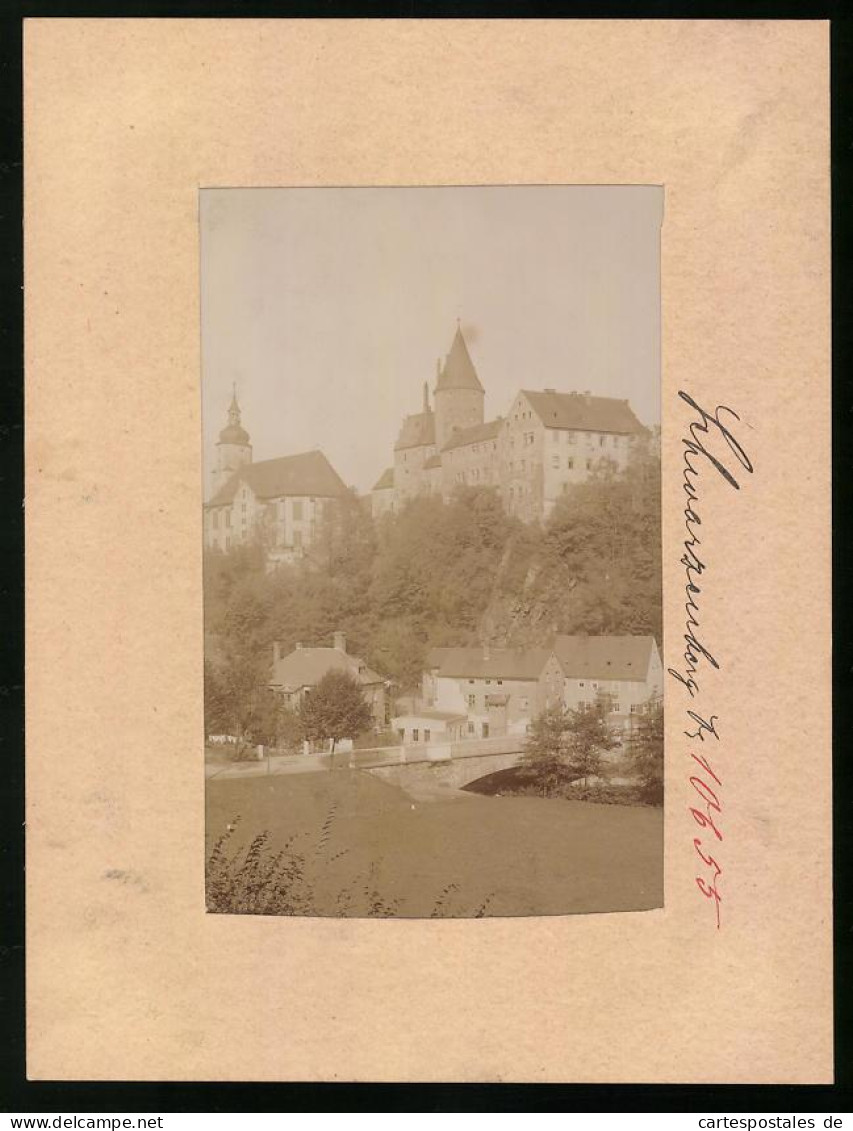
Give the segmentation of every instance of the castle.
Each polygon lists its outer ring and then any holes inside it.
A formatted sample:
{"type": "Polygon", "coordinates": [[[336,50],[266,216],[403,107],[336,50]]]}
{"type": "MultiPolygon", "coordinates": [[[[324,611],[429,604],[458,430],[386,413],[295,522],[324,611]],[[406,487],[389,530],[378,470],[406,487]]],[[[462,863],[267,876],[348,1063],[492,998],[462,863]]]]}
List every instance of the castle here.
{"type": "MultiPolygon", "coordinates": [[[[627,401],[574,392],[518,390],[506,416],[484,420],[485,393],[458,325],[449,352],[438,364],[431,408],[429,384],[424,382],[422,411],[405,417],[394,450],[394,461],[371,490],[370,503],[374,517],[396,511],[416,496],[433,495],[448,499],[459,485],[496,487],[507,511],[525,521],[546,518],[561,495],[572,485],[584,482],[604,462],[623,470],[636,446],[648,437],[648,430],[638,421],[627,401]]],[[[317,450],[254,463],[250,438],[243,426],[235,391],[218,441],[209,501],[204,506],[204,546],[225,552],[262,532],[270,565],[300,557],[313,540],[329,506],[347,494],[347,487],[324,454],[317,450]]]]}
{"type": "Polygon", "coordinates": [[[484,421],[485,392],[472,361],[459,324],[445,361],[438,363],[432,408],[429,402],[429,386],[424,383],[422,412],[405,417],[394,450],[394,464],[383,472],[370,494],[374,517],[400,509],[412,497],[433,494],[447,499],[458,485],[497,487],[506,510],[525,521],[547,518],[558,498],[571,486],[585,481],[605,460],[619,470],[624,469],[633,450],[649,435],[625,400],[592,396],[587,392],[559,392],[551,387],[540,391],[518,390],[506,416],[484,421]]]}

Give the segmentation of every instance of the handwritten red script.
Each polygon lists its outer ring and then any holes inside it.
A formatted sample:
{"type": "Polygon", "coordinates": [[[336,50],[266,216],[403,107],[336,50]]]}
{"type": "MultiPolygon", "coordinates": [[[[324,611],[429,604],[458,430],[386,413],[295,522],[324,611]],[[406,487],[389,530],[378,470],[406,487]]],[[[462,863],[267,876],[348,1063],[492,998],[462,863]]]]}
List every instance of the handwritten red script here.
{"type": "Polygon", "coordinates": [[[722,792],[723,780],[717,770],[720,751],[719,716],[703,707],[710,694],[703,689],[706,674],[720,670],[720,663],[704,639],[701,630],[701,603],[707,587],[705,575],[709,571],[708,536],[699,537],[701,472],[711,470],[720,476],[733,490],[740,491],[740,483],[733,472],[753,474],[753,466],[731,429],[741,420],[734,410],[721,404],[711,413],[700,407],[690,395],[680,390],[679,397],[694,411],[683,439],[682,489],[685,495],[684,522],[686,536],[680,561],[684,571],[685,616],[684,649],[678,665],[666,670],[689,698],[685,736],[689,739],[688,814],[703,833],[700,837],[693,826],[693,848],[699,863],[695,881],[697,889],[714,908],[717,930],[721,925],[721,853],[718,846],[724,841],[722,792]]]}

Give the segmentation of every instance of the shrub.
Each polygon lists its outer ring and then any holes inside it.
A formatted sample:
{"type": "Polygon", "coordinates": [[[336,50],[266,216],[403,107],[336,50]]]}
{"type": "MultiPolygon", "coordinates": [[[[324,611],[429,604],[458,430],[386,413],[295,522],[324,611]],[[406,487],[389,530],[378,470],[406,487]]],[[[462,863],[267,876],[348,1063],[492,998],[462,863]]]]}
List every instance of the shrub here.
{"type": "MultiPolygon", "coordinates": [[[[223,914],[282,915],[332,915],[343,917],[388,918],[398,914],[401,902],[382,893],[376,883],[374,864],[365,875],[354,875],[343,886],[335,899],[333,911],[317,908],[315,869],[325,867],[346,855],[347,850],[331,851],[335,811],[331,809],[312,844],[297,846],[298,837],[291,837],[279,851],[272,852],[267,831],[255,835],[247,846],[234,846],[234,838],[241,818],[234,818],[223,835],[218,838],[207,860],[206,877],[206,903],[209,912],[223,914]]],[[[452,898],[460,888],[452,882],[446,885],[436,899],[431,917],[484,917],[493,897],[492,892],[473,910],[459,909],[451,910],[452,898]]]]}

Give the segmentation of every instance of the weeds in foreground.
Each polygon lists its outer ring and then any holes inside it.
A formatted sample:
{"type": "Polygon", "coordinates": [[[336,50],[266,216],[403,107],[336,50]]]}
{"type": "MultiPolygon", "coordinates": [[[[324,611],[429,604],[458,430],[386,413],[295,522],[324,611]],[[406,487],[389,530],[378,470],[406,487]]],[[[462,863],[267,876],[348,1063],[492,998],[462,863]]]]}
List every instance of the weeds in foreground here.
{"type": "MultiPolygon", "coordinates": [[[[277,853],[272,851],[269,832],[260,832],[247,844],[235,842],[241,819],[236,816],[216,841],[208,857],[206,872],[207,910],[212,913],[231,914],[392,918],[401,913],[402,900],[389,897],[380,890],[376,878],[377,862],[372,863],[366,874],[356,873],[347,879],[330,904],[318,898],[318,886],[326,868],[348,854],[347,848],[331,851],[336,810],[332,807],[312,843],[309,838],[292,836],[277,853]]],[[[491,893],[472,911],[458,906],[451,909],[451,898],[459,892],[459,885],[451,882],[444,887],[436,899],[430,917],[485,917],[495,894],[491,893]]]]}

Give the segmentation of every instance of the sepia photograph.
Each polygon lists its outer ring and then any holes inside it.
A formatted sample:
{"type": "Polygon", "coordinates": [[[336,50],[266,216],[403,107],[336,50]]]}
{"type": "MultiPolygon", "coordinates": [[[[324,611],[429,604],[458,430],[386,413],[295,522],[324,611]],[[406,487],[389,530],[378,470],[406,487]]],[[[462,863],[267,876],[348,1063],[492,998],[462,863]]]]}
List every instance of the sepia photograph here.
{"type": "Polygon", "coordinates": [[[200,191],[203,489],[205,861],[207,910],[219,914],[355,917],[470,918],[643,911],[663,906],[663,719],[660,436],[660,242],[665,192],[658,186],[510,186],[502,187],[226,188],[200,191]]]}

